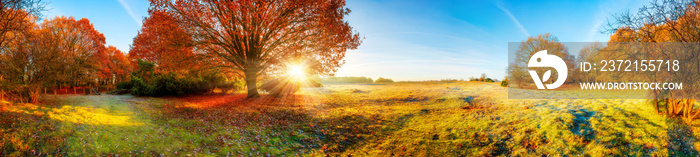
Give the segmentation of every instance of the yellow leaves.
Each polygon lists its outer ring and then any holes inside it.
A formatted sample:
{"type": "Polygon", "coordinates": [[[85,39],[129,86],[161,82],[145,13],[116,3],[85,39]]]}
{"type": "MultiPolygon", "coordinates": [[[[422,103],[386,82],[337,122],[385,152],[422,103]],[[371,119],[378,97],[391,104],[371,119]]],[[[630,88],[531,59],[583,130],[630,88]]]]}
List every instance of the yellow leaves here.
{"type": "Polygon", "coordinates": [[[40,116],[45,115],[52,119],[67,122],[78,124],[99,125],[133,126],[143,125],[143,123],[133,121],[131,116],[125,115],[121,115],[118,113],[110,113],[108,110],[92,108],[76,106],[63,106],[60,108],[52,108],[42,107],[32,104],[21,104],[8,108],[8,112],[12,112],[30,114],[40,116]]]}
{"type": "Polygon", "coordinates": [[[15,105],[7,107],[7,111],[11,112],[22,113],[29,114],[33,114],[36,109],[37,111],[38,107],[39,106],[32,104],[15,104],[15,105]]]}
{"type": "Polygon", "coordinates": [[[115,115],[103,109],[96,109],[83,107],[67,106],[63,106],[62,108],[53,110],[47,113],[50,118],[62,121],[81,124],[100,125],[110,125],[127,126],[142,125],[143,123],[136,122],[132,122],[130,116],[119,115],[115,115]]]}

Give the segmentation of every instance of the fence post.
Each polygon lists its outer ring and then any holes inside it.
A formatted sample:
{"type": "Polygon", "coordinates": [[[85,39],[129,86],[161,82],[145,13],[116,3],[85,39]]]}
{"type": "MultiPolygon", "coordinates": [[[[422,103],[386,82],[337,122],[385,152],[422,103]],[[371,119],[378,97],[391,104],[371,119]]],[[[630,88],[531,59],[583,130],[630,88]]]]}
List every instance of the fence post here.
{"type": "Polygon", "coordinates": [[[74,94],[77,94],[77,90],[75,86],[74,88],[73,86],[74,94]]]}

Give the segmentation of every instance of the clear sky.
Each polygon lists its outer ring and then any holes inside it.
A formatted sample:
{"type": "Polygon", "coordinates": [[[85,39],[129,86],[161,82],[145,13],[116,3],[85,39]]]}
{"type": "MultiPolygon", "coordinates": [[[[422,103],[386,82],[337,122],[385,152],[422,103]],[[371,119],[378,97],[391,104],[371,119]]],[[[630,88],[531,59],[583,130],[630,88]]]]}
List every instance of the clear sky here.
{"type": "Polygon", "coordinates": [[[108,45],[113,45],[125,53],[128,53],[130,46],[141,27],[142,20],[148,15],[147,11],[150,3],[146,0],[44,0],[47,4],[48,11],[44,13],[44,19],[50,19],[59,16],[72,16],[77,19],[86,18],[92,22],[96,30],[104,34],[108,45]]]}
{"type": "MultiPolygon", "coordinates": [[[[587,1],[468,1],[457,0],[453,1],[409,0],[348,0],[347,3],[352,12],[348,18],[350,23],[365,39],[359,48],[347,52],[345,65],[338,70],[336,76],[365,76],[374,78],[383,77],[398,80],[435,80],[448,78],[457,79],[465,79],[485,73],[489,76],[499,80],[504,77],[507,64],[508,42],[520,42],[531,36],[548,32],[558,37],[561,42],[607,41],[609,34],[601,34],[599,31],[611,15],[629,10],[633,12],[649,2],[632,0],[610,1],[591,0],[587,1]]],[[[149,3],[145,0],[48,0],[50,11],[46,12],[45,19],[63,15],[90,19],[96,29],[104,34],[109,45],[113,45],[126,53],[140,27],[142,20],[146,15],[149,3]]]]}

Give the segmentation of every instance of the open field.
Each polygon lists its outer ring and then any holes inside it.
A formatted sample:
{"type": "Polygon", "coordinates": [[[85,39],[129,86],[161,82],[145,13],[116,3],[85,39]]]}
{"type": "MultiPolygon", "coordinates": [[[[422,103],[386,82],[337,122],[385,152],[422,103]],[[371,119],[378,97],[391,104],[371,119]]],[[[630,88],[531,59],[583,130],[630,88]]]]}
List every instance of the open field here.
{"type": "Polygon", "coordinates": [[[496,83],[468,82],[426,82],[420,83],[362,84],[327,85],[321,88],[306,88],[296,95],[274,99],[266,96],[248,101],[243,94],[158,98],[108,95],[95,96],[73,95],[46,96],[41,104],[2,105],[0,109],[0,156],[53,155],[57,156],[110,155],[220,156],[232,155],[255,156],[325,155],[382,156],[392,155],[433,156],[437,155],[454,156],[514,156],[518,155],[531,156],[566,154],[582,154],[594,156],[621,155],[657,155],[661,156],[698,155],[700,128],[695,124],[690,126],[656,114],[646,100],[587,99],[583,100],[507,100],[507,90],[496,83]]]}

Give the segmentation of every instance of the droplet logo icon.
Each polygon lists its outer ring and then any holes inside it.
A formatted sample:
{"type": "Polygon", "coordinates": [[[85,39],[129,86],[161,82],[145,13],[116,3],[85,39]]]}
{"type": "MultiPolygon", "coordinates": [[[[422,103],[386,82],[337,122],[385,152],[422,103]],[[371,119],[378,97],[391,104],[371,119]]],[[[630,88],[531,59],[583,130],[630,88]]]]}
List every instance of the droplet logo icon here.
{"type": "Polygon", "coordinates": [[[568,69],[566,64],[563,59],[555,55],[551,55],[547,54],[547,50],[537,51],[529,60],[528,63],[528,67],[550,67],[557,71],[558,75],[557,80],[550,84],[542,84],[547,81],[548,81],[551,76],[551,70],[546,71],[543,75],[541,79],[535,70],[528,70],[531,76],[538,89],[551,89],[555,89],[561,86],[566,81],[568,69]]]}

